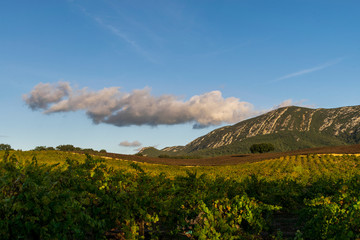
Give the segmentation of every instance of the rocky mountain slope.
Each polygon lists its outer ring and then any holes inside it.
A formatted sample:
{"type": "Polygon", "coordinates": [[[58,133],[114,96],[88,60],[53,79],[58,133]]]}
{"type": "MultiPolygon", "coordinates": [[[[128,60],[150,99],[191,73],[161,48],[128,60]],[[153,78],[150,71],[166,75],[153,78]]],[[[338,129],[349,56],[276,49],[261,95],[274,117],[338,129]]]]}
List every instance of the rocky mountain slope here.
{"type": "MultiPolygon", "coordinates": [[[[360,142],[360,106],[355,106],[327,109],[320,108],[318,109],[291,106],[274,110],[254,118],[243,121],[231,126],[222,127],[194,140],[185,146],[167,147],[160,151],[173,155],[198,153],[208,155],[209,151],[214,150],[219,153],[212,155],[221,155],[223,152],[231,154],[248,152],[248,146],[252,143],[257,143],[261,141],[274,142],[278,151],[291,150],[308,147],[314,147],[351,144],[360,142]]],[[[145,155],[147,150],[144,150],[145,155]]]]}

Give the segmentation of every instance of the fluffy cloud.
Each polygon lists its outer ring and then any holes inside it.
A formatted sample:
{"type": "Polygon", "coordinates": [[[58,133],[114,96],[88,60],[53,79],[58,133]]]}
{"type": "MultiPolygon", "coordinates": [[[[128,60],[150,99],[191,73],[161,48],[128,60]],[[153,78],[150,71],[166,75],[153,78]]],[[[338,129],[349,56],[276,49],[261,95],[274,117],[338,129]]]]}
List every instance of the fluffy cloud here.
{"type": "Polygon", "coordinates": [[[42,83],[40,83],[33,88],[29,95],[23,97],[25,101],[32,110],[43,109],[44,109],[48,108],[49,104],[58,102],[64,97],[69,95],[71,91],[71,88],[68,82],[60,82],[56,84],[42,83]]]}
{"type": "Polygon", "coordinates": [[[120,146],[129,147],[140,147],[142,145],[139,141],[127,142],[129,141],[124,141],[119,144],[120,146]]]}
{"type": "Polygon", "coordinates": [[[253,105],[247,102],[243,102],[234,97],[224,98],[220,91],[213,91],[200,95],[196,95],[185,101],[173,95],[152,96],[150,88],[135,90],[129,93],[121,92],[119,87],[115,87],[105,88],[98,91],[91,91],[87,88],[79,89],[73,89],[68,82],[60,82],[56,84],[42,83],[35,86],[33,90],[28,94],[24,95],[23,99],[32,110],[42,110],[47,114],[84,110],[94,123],[106,123],[118,126],[139,125],[149,125],[154,126],[163,124],[168,125],[187,123],[191,122],[194,123],[194,128],[200,128],[212,125],[218,125],[224,123],[235,123],[257,114],[253,109],[253,105]]]}

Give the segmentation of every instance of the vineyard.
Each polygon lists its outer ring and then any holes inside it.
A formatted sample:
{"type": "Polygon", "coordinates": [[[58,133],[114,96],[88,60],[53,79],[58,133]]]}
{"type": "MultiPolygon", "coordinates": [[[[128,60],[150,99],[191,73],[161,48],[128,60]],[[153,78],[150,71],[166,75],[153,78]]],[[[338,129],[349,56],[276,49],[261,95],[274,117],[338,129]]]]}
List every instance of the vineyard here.
{"type": "Polygon", "coordinates": [[[235,165],[211,166],[181,166],[141,163],[136,163],[132,161],[57,151],[0,151],[0,174],[0,239],[280,239],[360,239],[360,157],[353,155],[312,154],[288,156],[282,156],[272,159],[235,165]]]}

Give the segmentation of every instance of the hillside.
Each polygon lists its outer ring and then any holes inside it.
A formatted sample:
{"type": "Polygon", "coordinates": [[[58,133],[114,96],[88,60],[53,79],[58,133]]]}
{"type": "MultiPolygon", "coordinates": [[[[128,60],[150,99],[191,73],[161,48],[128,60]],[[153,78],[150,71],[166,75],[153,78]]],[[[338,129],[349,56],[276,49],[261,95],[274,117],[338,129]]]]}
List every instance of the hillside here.
{"type": "Polygon", "coordinates": [[[145,148],[142,153],[149,156],[156,156],[153,154],[167,154],[171,156],[178,155],[191,155],[214,156],[231,154],[248,153],[251,145],[255,143],[266,142],[272,143],[275,147],[276,151],[288,151],[305,148],[342,145],[355,144],[360,142],[360,106],[355,106],[327,109],[314,109],[292,106],[277,109],[254,118],[243,121],[231,126],[222,127],[194,140],[185,146],[168,147],[158,151],[147,151],[145,148]]]}

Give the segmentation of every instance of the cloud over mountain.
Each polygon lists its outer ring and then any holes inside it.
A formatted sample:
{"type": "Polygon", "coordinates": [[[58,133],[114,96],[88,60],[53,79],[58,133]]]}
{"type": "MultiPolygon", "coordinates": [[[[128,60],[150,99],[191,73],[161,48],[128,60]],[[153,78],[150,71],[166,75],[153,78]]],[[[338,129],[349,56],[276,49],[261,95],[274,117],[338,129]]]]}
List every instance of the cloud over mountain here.
{"type": "Polygon", "coordinates": [[[139,125],[172,125],[193,122],[195,128],[203,127],[211,125],[218,125],[224,123],[234,123],[255,115],[257,112],[253,109],[253,105],[247,102],[240,101],[239,99],[234,97],[224,98],[220,91],[213,91],[191,97],[189,100],[184,100],[172,95],[167,95],[155,96],[151,94],[151,89],[147,88],[135,90],[129,93],[121,92],[119,87],[111,87],[96,91],[92,91],[87,88],[79,89],[73,89],[68,82],[59,82],[55,84],[45,83],[40,83],[34,87],[32,91],[28,94],[23,95],[23,99],[32,110],[43,110],[43,113],[50,114],[58,112],[85,111],[88,116],[92,119],[94,123],[106,123],[118,126],[139,125]]]}

